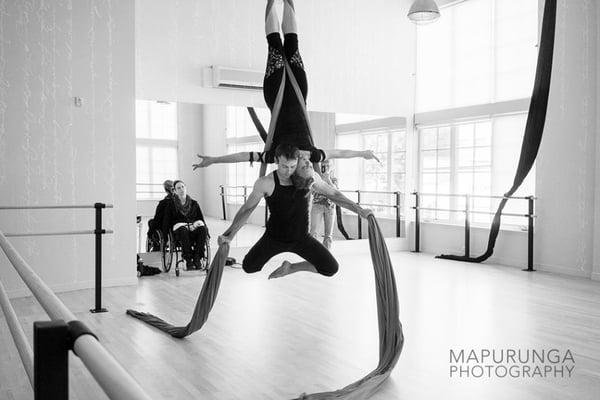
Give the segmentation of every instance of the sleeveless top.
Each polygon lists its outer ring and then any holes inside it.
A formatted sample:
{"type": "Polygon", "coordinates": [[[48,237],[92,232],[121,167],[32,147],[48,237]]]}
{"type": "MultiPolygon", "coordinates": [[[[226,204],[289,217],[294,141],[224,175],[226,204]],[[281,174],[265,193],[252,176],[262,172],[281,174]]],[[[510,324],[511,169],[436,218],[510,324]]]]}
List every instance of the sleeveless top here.
{"type": "Polygon", "coordinates": [[[292,185],[287,186],[281,185],[278,176],[277,171],[273,171],[275,186],[273,193],[265,198],[270,214],[269,218],[266,225],[266,234],[276,240],[284,242],[290,242],[300,240],[308,236],[309,213],[309,189],[298,190],[292,185]]]}

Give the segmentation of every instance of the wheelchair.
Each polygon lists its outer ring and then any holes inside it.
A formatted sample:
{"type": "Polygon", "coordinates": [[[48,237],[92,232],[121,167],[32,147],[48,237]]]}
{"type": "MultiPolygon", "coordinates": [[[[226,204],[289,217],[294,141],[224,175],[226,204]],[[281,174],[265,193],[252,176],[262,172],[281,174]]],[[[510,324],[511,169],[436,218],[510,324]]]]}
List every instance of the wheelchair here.
{"type": "MultiPolygon", "coordinates": [[[[180,243],[176,241],[172,229],[165,235],[160,229],[156,229],[149,232],[147,238],[147,244],[146,248],[147,252],[156,251],[160,251],[161,255],[161,261],[163,272],[167,273],[170,271],[174,260],[175,262],[175,275],[179,277],[181,269],[180,266],[185,261],[182,256],[182,248],[180,243]]],[[[204,245],[204,257],[202,261],[203,268],[199,269],[202,270],[207,271],[210,265],[211,259],[210,236],[208,233],[204,245]]]]}

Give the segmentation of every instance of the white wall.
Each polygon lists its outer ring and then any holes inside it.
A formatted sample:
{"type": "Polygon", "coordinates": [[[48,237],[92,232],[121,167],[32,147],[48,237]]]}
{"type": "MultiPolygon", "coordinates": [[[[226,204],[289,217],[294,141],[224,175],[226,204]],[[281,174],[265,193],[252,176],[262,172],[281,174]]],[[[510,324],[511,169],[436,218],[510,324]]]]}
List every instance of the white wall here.
{"type": "Polygon", "coordinates": [[[555,49],[554,54],[553,75],[544,136],[537,161],[536,194],[539,199],[537,208],[536,259],[540,269],[587,277],[591,276],[594,253],[594,212],[598,209],[594,202],[595,191],[598,186],[595,171],[598,154],[596,143],[598,123],[596,118],[597,106],[598,35],[597,30],[597,2],[588,0],[577,2],[558,0],[555,49]]]}
{"type": "MultiPolygon", "coordinates": [[[[306,66],[309,83],[308,107],[312,110],[347,112],[382,115],[405,115],[412,100],[411,83],[412,79],[414,28],[406,18],[410,0],[332,0],[328,1],[304,0],[296,4],[300,35],[300,49],[306,66]]],[[[169,2],[158,0],[137,0],[136,25],[136,95],[142,99],[157,99],[210,104],[263,105],[262,93],[258,92],[204,88],[202,80],[202,68],[213,64],[263,71],[265,66],[267,50],[264,35],[264,0],[208,0],[204,1],[188,0],[169,2]]]]}
{"type": "MultiPolygon", "coordinates": [[[[592,279],[600,280],[600,141],[599,137],[600,131],[600,104],[600,78],[596,76],[596,145],[595,183],[595,208],[594,231],[594,264],[592,276],[592,279]]],[[[596,23],[596,67],[600,66],[600,24],[596,23]]],[[[600,8],[597,4],[596,9],[596,21],[600,20],[600,8]]]]}
{"type": "MultiPolygon", "coordinates": [[[[116,234],[103,237],[104,286],[135,283],[135,179],[134,98],[134,1],[108,1],[44,2],[8,0],[0,2],[0,184],[0,205],[90,204],[101,202],[114,204],[114,209],[104,211],[104,226],[114,230],[116,234]],[[72,104],[74,95],[83,98],[83,106],[79,109],[72,104]]],[[[26,260],[53,289],[66,290],[93,286],[94,268],[93,236],[61,236],[41,238],[15,238],[9,239],[26,260]]],[[[0,230],[7,232],[30,232],[94,229],[94,209],[71,211],[0,211],[0,230]]],[[[28,293],[3,253],[0,257],[0,278],[12,296],[28,293]]]]}

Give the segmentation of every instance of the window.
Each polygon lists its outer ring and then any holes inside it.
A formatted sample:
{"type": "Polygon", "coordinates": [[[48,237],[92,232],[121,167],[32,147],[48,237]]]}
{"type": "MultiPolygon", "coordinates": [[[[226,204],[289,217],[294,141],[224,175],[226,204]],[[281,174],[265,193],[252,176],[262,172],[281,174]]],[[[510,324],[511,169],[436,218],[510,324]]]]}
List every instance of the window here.
{"type": "MultiPolygon", "coordinates": [[[[262,152],[264,149],[264,143],[257,131],[250,117],[246,107],[228,106],[226,112],[227,154],[242,152],[262,152]]],[[[231,187],[226,192],[232,196],[227,197],[228,204],[243,204],[244,200],[242,196],[244,192],[243,186],[247,186],[246,193],[249,194],[254,183],[259,176],[261,163],[257,162],[250,165],[249,162],[229,164],[227,167],[227,186],[231,187]]],[[[270,113],[268,109],[264,108],[255,108],[256,113],[266,130],[270,119],[270,113]]],[[[274,166],[270,165],[267,170],[268,173],[273,170],[274,166]]]]}
{"type": "MultiPolygon", "coordinates": [[[[499,201],[478,196],[501,195],[510,188],[516,168],[526,120],[526,114],[521,114],[436,126],[422,127],[418,129],[419,138],[420,192],[424,194],[421,198],[421,207],[443,209],[465,209],[465,197],[439,196],[439,194],[472,195],[469,206],[473,213],[470,219],[476,223],[490,223],[492,216],[485,213],[496,211],[499,201]]],[[[464,213],[424,210],[422,215],[423,219],[457,222],[464,220],[464,213]]],[[[514,196],[534,195],[535,190],[534,169],[514,196]]],[[[510,200],[505,209],[506,213],[527,213],[527,202],[522,200],[510,200]]],[[[526,220],[518,217],[505,217],[502,222],[515,225],[524,225],[526,220]]]]}
{"type": "MultiPolygon", "coordinates": [[[[380,164],[373,160],[353,159],[336,159],[335,169],[332,174],[338,178],[338,185],[341,190],[355,191],[360,190],[365,192],[361,194],[360,202],[366,204],[395,205],[396,197],[392,192],[405,192],[406,156],[406,136],[404,119],[392,118],[380,118],[376,120],[370,117],[362,121],[353,120],[348,124],[337,124],[339,120],[336,114],[336,149],[373,150],[381,162],[380,164]],[[386,193],[370,193],[372,192],[388,192],[386,193]]],[[[395,216],[395,209],[388,207],[369,206],[378,216],[395,216]]],[[[350,198],[357,201],[357,193],[344,193],[350,198]]]]}
{"type": "Polygon", "coordinates": [[[538,0],[467,0],[442,8],[443,17],[434,24],[417,26],[417,67],[416,82],[417,86],[416,111],[421,112],[479,104],[492,103],[529,97],[532,91],[537,53],[538,11],[538,0]]]}
{"type": "Polygon", "coordinates": [[[178,147],[177,136],[177,108],[175,103],[171,103],[137,100],[136,105],[136,192],[138,200],[150,200],[159,199],[164,196],[163,181],[169,179],[176,179],[178,175],[178,162],[177,151],[178,147]]]}

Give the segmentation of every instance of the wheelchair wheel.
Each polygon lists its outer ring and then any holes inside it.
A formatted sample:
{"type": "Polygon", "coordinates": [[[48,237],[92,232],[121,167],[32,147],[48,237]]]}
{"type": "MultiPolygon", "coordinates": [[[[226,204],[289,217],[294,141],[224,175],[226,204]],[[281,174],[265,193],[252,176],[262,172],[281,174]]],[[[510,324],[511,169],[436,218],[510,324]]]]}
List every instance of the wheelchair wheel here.
{"type": "Polygon", "coordinates": [[[154,230],[149,232],[146,238],[146,252],[150,252],[155,251],[161,247],[161,234],[158,230],[154,230]]]}
{"type": "Polygon", "coordinates": [[[163,271],[166,273],[170,271],[172,263],[173,257],[173,252],[175,251],[173,241],[172,235],[168,234],[166,238],[162,238],[163,234],[159,232],[161,239],[161,256],[163,271]]]}

